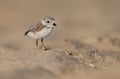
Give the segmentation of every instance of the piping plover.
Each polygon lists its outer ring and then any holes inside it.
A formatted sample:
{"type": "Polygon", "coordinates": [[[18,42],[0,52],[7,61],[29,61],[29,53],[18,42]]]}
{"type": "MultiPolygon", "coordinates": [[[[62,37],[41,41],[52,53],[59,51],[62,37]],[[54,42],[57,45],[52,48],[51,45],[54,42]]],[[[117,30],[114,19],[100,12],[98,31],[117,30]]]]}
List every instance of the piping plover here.
{"type": "Polygon", "coordinates": [[[33,25],[29,27],[27,31],[25,32],[25,36],[28,36],[35,39],[36,40],[36,44],[37,48],[39,48],[38,43],[38,42],[40,39],[42,44],[41,47],[43,49],[45,49],[44,42],[43,43],[44,38],[45,38],[50,35],[56,25],[55,20],[54,18],[50,17],[44,17],[41,21],[36,24],[33,25]]]}

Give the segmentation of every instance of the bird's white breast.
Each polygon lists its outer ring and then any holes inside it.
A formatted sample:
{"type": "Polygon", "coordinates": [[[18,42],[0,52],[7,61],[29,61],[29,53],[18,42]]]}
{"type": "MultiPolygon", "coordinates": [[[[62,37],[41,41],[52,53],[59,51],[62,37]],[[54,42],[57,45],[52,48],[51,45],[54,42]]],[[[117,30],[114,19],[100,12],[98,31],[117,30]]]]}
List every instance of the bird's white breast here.
{"type": "Polygon", "coordinates": [[[53,28],[43,28],[43,29],[37,32],[29,32],[28,35],[29,36],[32,38],[37,39],[43,39],[49,35],[49,33],[50,35],[53,30],[53,28]]]}

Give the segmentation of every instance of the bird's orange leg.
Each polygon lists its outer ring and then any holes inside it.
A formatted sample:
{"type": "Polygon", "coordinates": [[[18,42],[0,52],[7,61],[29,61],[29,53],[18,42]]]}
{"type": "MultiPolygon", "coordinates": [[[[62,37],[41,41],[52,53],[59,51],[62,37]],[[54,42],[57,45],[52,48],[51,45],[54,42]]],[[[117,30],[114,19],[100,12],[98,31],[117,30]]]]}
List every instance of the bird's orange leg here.
{"type": "Polygon", "coordinates": [[[43,39],[41,39],[42,46],[40,47],[43,49],[45,49],[45,45],[44,44],[43,39]]]}
{"type": "Polygon", "coordinates": [[[36,41],[36,46],[39,50],[38,42],[38,38],[36,41]]]}

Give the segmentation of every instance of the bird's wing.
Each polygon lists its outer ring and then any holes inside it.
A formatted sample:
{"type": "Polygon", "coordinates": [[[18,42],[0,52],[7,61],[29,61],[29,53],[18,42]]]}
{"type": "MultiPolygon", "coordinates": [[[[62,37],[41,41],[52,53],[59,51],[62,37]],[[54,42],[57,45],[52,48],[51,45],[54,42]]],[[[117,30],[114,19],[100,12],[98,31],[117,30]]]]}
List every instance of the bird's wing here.
{"type": "Polygon", "coordinates": [[[42,25],[41,22],[38,23],[29,27],[29,31],[33,32],[37,32],[41,30],[47,26],[42,25]]]}
{"type": "Polygon", "coordinates": [[[32,25],[30,26],[25,34],[26,35],[30,32],[37,32],[41,30],[47,26],[43,26],[40,21],[39,23],[38,23],[34,25],[32,25]]]}

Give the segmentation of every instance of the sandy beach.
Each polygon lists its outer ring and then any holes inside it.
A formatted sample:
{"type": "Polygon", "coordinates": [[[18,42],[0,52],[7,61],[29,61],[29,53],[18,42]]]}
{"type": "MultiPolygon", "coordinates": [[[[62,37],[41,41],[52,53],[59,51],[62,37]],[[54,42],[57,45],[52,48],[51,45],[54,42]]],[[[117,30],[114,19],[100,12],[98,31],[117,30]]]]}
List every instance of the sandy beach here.
{"type": "Polygon", "coordinates": [[[0,79],[102,79],[120,79],[120,21],[120,1],[116,0],[0,0],[0,57],[0,79]],[[57,26],[54,30],[50,36],[45,39],[45,45],[52,49],[46,51],[42,50],[37,50],[35,46],[35,40],[25,36],[24,35],[28,27],[40,21],[44,16],[49,16],[54,17],[57,24],[57,26]]]}

